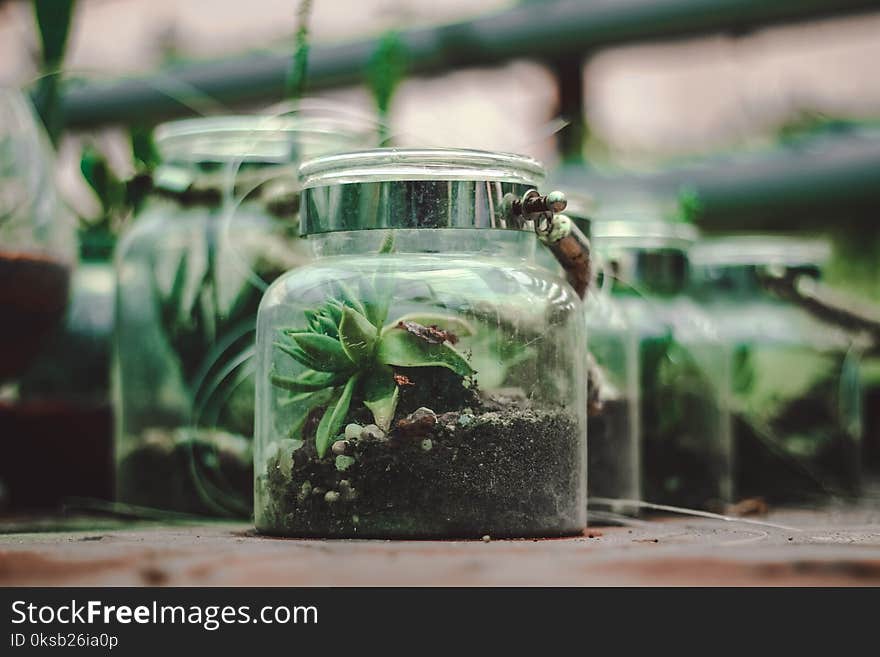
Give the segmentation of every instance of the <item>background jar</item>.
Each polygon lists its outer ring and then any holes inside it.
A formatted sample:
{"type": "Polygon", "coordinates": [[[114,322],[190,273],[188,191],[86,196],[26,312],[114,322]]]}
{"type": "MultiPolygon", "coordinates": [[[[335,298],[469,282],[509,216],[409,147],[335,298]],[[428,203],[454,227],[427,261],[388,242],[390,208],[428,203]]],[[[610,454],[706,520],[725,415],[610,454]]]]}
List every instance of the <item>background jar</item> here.
{"type": "MultiPolygon", "coordinates": [[[[590,398],[588,402],[588,500],[592,508],[591,517],[601,522],[615,521],[614,514],[636,515],[640,509],[624,501],[641,499],[641,489],[638,362],[639,356],[639,341],[618,298],[611,294],[614,277],[602,275],[603,260],[594,252],[593,263],[594,281],[584,299],[588,336],[587,352],[589,360],[588,370],[590,398]]],[[[569,205],[565,212],[587,237],[592,237],[591,221],[588,217],[589,199],[569,196],[569,205]]]]}
{"type": "Polygon", "coordinates": [[[319,257],[314,263],[279,278],[266,293],[258,315],[255,516],[258,531],[297,536],[432,537],[529,536],[577,534],[585,527],[586,383],[582,350],[586,339],[582,303],[564,279],[536,264],[538,242],[533,230],[508,212],[510,199],[519,199],[542,179],[542,168],[528,158],[475,151],[382,149],[321,159],[305,165],[303,228],[319,257]],[[325,344],[328,352],[352,354],[338,361],[312,344],[325,344]]]}
{"type": "Polygon", "coordinates": [[[253,346],[256,311],[263,291],[280,273],[309,261],[309,254],[298,238],[299,191],[293,172],[302,158],[370,141],[371,135],[364,126],[319,117],[297,116],[272,117],[240,116],[177,121],[157,128],[156,137],[162,163],[155,175],[155,189],[131,230],[123,237],[116,254],[117,288],[115,364],[117,500],[131,505],[196,513],[248,516],[252,509],[253,346]]]}
{"type": "Polygon", "coordinates": [[[592,222],[593,246],[601,259],[603,276],[611,278],[612,295],[621,306],[638,342],[639,417],[642,495],[646,502],[714,510],[731,499],[731,462],[727,400],[723,395],[724,365],[719,336],[707,314],[686,294],[689,281],[688,249],[696,237],[696,230],[691,224],[650,219],[618,221],[602,219],[592,222]]]}
{"type": "Polygon", "coordinates": [[[75,226],[72,216],[60,201],[54,181],[54,160],[48,139],[30,103],[19,91],[0,87],[0,314],[4,318],[0,325],[0,387],[12,387],[6,396],[16,397],[17,378],[28,366],[49,334],[62,320],[68,299],[70,272],[76,258],[75,226]]]}
{"type": "Polygon", "coordinates": [[[821,265],[831,256],[828,244],[819,241],[759,235],[712,239],[698,244],[692,250],[695,293],[712,317],[726,347],[734,458],[734,488],[738,498],[761,497],[768,501],[792,503],[852,497],[859,493],[861,478],[861,391],[859,381],[860,354],[855,336],[772,292],[774,277],[799,277],[807,283],[821,279],[821,265]]]}

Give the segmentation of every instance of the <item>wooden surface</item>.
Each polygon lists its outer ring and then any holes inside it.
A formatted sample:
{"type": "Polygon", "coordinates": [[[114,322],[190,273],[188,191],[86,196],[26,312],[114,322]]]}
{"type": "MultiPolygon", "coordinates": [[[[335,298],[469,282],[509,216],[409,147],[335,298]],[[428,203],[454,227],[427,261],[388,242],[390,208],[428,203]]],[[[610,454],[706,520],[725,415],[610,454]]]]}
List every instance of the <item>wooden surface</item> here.
{"type": "Polygon", "coordinates": [[[748,519],[788,526],[790,530],[756,524],[687,518],[651,519],[629,527],[597,527],[576,538],[532,541],[335,541],[279,539],[255,536],[247,524],[151,525],[122,526],[108,521],[72,523],[76,531],[45,531],[58,526],[57,522],[0,523],[6,534],[0,535],[0,585],[280,585],[303,586],[348,585],[880,585],[880,511],[851,509],[825,512],[780,512],[748,519]]]}

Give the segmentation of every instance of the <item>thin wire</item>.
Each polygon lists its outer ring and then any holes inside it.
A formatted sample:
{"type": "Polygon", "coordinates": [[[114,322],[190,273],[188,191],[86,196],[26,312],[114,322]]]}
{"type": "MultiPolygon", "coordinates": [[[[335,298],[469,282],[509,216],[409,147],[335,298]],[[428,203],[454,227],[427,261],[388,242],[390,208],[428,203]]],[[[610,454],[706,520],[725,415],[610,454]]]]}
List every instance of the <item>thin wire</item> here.
{"type": "Polygon", "coordinates": [[[748,524],[795,532],[804,532],[802,529],[781,524],[723,515],[700,510],[648,502],[643,500],[596,497],[591,497],[589,501],[604,506],[609,506],[627,505],[679,514],[705,518],[727,522],[748,524]]]}

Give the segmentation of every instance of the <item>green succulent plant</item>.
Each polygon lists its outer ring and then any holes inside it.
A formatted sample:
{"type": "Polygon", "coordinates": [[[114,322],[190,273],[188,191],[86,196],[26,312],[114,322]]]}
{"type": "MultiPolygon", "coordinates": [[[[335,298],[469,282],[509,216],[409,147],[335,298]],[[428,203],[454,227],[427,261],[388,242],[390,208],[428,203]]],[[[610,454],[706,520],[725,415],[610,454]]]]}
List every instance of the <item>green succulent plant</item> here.
{"type": "Polygon", "coordinates": [[[306,401],[311,410],[327,403],[315,435],[317,454],[322,458],[342,427],[353,398],[361,398],[382,430],[388,431],[397,408],[399,388],[393,367],[441,367],[451,370],[463,378],[475,373],[465,358],[453,345],[458,336],[473,334],[470,324],[457,317],[439,314],[405,315],[387,324],[388,296],[376,303],[362,301],[343,288],[342,298],[332,298],[317,310],[306,311],[307,329],[283,329],[275,347],[308,369],[296,377],[288,377],[273,371],[270,378],[274,385],[296,394],[292,399],[306,401]]]}

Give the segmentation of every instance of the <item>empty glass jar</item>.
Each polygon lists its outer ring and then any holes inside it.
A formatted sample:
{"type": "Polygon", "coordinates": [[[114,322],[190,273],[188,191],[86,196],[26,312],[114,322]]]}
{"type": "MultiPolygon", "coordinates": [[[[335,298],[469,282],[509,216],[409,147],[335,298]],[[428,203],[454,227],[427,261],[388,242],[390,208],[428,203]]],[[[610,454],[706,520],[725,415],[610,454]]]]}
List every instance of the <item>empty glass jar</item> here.
{"type": "Polygon", "coordinates": [[[476,151],[382,149],[318,159],[304,165],[302,227],[317,255],[316,262],[280,277],[267,292],[260,307],[257,330],[257,384],[255,518],[258,531],[294,536],[393,537],[557,536],[582,532],[586,509],[586,385],[583,350],[586,339],[582,302],[564,280],[536,263],[537,241],[532,224],[516,212],[517,202],[540,182],[543,172],[538,163],[524,157],[476,151]]]}
{"type": "Polygon", "coordinates": [[[132,505],[195,513],[249,516],[252,507],[253,349],[256,311],[264,289],[279,275],[308,261],[310,256],[298,238],[297,214],[300,196],[294,173],[302,158],[370,141],[370,134],[363,126],[332,119],[296,115],[279,117],[240,116],[185,120],[158,127],[156,135],[162,163],[155,176],[155,190],[117,251],[116,345],[115,349],[117,500],[132,505]]]}
{"type": "Polygon", "coordinates": [[[745,236],[705,241],[694,248],[691,255],[695,270],[695,293],[705,305],[721,335],[730,361],[727,365],[729,394],[731,398],[735,473],[734,485],[737,498],[762,497],[771,502],[799,502],[857,495],[860,484],[861,391],[859,381],[859,352],[852,336],[838,326],[818,318],[800,306],[773,293],[774,281],[799,279],[800,286],[819,279],[821,264],[830,256],[826,243],[800,239],[765,236],[745,236]]]}
{"type": "Polygon", "coordinates": [[[612,295],[623,310],[638,342],[639,429],[641,436],[640,462],[643,499],[650,503],[682,506],[702,509],[718,507],[731,498],[730,446],[727,404],[722,391],[724,361],[717,332],[704,311],[686,295],[688,283],[688,248],[696,237],[696,230],[687,223],[646,219],[621,221],[605,220],[592,222],[593,245],[601,259],[603,276],[611,278],[612,295]]]}

